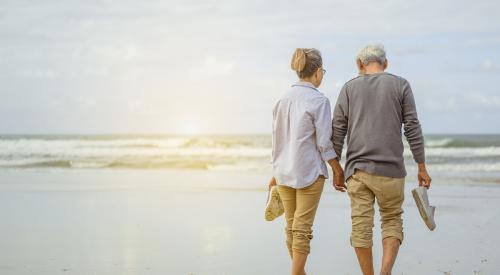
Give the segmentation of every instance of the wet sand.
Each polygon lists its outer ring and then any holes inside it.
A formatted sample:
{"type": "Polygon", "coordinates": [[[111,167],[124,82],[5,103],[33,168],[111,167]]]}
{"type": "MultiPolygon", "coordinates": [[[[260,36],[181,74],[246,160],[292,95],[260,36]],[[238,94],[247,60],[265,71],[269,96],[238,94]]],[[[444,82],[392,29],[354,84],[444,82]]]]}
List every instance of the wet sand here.
{"type": "MultiPolygon", "coordinates": [[[[265,186],[269,175],[245,172],[154,170],[42,170],[21,169],[17,170],[0,170],[0,246],[0,274],[186,274],[289,274],[289,261],[284,241],[284,222],[282,217],[272,223],[263,220],[263,210],[266,197],[265,186]]],[[[393,274],[497,274],[500,269],[500,254],[497,247],[500,243],[500,185],[492,183],[448,185],[436,183],[430,193],[432,204],[436,205],[437,230],[429,232],[421,220],[410,194],[410,188],[416,184],[410,177],[406,184],[405,221],[405,242],[400,252],[393,274]]],[[[349,213],[349,200],[345,194],[337,193],[328,185],[322,198],[314,227],[314,236],[308,268],[309,274],[360,274],[354,254],[349,245],[350,218],[349,213]]],[[[378,268],[380,244],[380,229],[376,221],[374,254],[378,268]]]]}

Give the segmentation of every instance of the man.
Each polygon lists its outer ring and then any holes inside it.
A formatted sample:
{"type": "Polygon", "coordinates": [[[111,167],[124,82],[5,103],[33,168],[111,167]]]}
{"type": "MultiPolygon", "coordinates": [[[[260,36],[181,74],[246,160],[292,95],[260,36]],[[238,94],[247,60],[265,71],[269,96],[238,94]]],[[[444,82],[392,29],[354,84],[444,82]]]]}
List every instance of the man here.
{"type": "Polygon", "coordinates": [[[404,198],[404,185],[406,173],[403,156],[402,125],[414,159],[418,164],[418,180],[420,186],[430,187],[431,179],[426,171],[424,147],[424,141],[416,110],[414,99],[409,83],[404,78],[384,72],[388,65],[385,51],[382,45],[369,45],[362,49],[357,56],[357,65],[361,75],[346,83],[340,93],[334,110],[332,138],[337,155],[341,156],[345,137],[347,136],[347,148],[345,174],[347,181],[347,188],[343,183],[335,186],[338,191],[348,192],[351,202],[351,212],[352,223],[351,244],[354,248],[362,271],[364,275],[373,275],[372,234],[375,199],[379,206],[381,219],[383,250],[382,266],[380,274],[385,275],[390,274],[403,239],[402,214],[402,205],[404,198]]]}

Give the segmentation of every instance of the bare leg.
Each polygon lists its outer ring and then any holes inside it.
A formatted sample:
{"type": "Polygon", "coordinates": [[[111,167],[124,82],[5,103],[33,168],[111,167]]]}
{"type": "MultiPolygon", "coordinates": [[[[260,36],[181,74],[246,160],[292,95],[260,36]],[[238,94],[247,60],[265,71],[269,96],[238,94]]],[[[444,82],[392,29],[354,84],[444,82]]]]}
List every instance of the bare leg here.
{"type": "Polygon", "coordinates": [[[292,275],[305,275],[305,266],[307,258],[307,256],[309,255],[298,252],[293,251],[292,266],[292,275]]]}
{"type": "Polygon", "coordinates": [[[392,269],[396,259],[400,245],[400,241],[397,239],[389,237],[383,239],[383,255],[382,262],[381,275],[391,275],[392,269]]]}
{"type": "Polygon", "coordinates": [[[372,248],[366,248],[356,247],[355,250],[358,260],[360,266],[362,271],[363,275],[374,275],[373,261],[372,252],[372,248]]]}

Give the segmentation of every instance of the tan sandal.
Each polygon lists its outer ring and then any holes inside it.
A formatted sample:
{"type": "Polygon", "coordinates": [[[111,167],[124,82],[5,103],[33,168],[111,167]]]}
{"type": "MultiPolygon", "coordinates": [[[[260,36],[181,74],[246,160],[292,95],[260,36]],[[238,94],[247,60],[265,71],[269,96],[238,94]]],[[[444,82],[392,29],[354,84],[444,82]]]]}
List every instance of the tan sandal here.
{"type": "Polygon", "coordinates": [[[265,218],[267,221],[271,221],[282,215],[284,212],[284,208],[278,192],[278,188],[276,185],[272,187],[271,188],[268,193],[268,197],[266,206],[265,211],[265,218]]]}

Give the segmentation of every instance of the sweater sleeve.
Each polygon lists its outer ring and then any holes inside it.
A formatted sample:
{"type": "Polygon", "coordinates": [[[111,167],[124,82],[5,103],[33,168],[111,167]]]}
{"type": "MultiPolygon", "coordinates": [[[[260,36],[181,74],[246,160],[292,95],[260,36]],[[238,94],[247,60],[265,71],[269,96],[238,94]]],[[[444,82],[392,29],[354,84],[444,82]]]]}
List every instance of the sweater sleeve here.
{"type": "Polygon", "coordinates": [[[332,126],[333,131],[332,136],[333,145],[335,149],[337,155],[341,158],[344,143],[347,132],[348,126],[348,108],[347,87],[348,86],[344,85],[339,94],[334,111],[333,117],[332,126]]]}
{"type": "Polygon", "coordinates": [[[416,107],[414,98],[409,82],[403,79],[402,86],[403,95],[402,106],[402,113],[404,128],[404,134],[409,144],[414,160],[418,163],[425,163],[424,138],[422,132],[420,123],[418,119],[416,107]]]}

